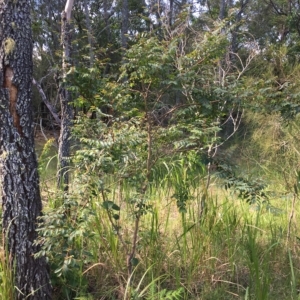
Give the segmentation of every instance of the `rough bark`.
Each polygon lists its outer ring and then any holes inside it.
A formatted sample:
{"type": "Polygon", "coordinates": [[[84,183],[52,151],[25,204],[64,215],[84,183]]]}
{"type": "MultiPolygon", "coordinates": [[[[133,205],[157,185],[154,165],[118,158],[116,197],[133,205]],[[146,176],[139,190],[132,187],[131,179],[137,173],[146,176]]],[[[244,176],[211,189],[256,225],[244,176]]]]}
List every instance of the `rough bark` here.
{"type": "Polygon", "coordinates": [[[62,26],[61,30],[63,50],[63,65],[62,63],[63,81],[60,90],[61,114],[61,127],[59,141],[59,145],[58,158],[59,162],[58,171],[58,187],[63,187],[64,191],[68,191],[69,181],[69,163],[70,149],[71,129],[73,117],[73,113],[71,105],[71,97],[70,93],[67,88],[68,87],[67,76],[67,72],[69,68],[70,62],[71,36],[71,26],[69,22],[68,13],[70,9],[69,6],[68,10],[63,11],[61,20],[62,26]]]}
{"type": "Polygon", "coordinates": [[[34,258],[34,254],[40,249],[33,244],[37,236],[36,228],[39,217],[41,213],[42,205],[39,188],[39,181],[37,169],[37,161],[34,149],[33,123],[31,102],[32,98],[32,41],[30,15],[30,1],[20,1],[1,0],[0,5],[0,135],[0,179],[3,216],[2,222],[3,228],[4,245],[11,257],[11,267],[15,264],[15,274],[16,298],[34,300],[51,299],[51,286],[45,258],[34,258]]]}

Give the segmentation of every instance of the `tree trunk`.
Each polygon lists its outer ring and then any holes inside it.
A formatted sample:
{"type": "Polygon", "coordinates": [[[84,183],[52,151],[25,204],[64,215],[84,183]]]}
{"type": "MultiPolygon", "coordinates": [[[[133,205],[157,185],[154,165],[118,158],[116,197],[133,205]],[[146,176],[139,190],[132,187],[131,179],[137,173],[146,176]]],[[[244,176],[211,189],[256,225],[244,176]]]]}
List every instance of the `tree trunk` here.
{"type": "Polygon", "coordinates": [[[92,68],[94,64],[94,59],[93,44],[92,29],[91,22],[89,14],[88,4],[87,0],[84,0],[84,9],[86,22],[87,30],[87,34],[89,46],[90,63],[90,67],[92,68]]]}
{"type": "Polygon", "coordinates": [[[174,0],[170,0],[169,3],[169,26],[172,27],[173,23],[173,16],[174,4],[174,0]]]}
{"type": "Polygon", "coordinates": [[[72,108],[70,103],[71,99],[70,91],[68,91],[67,72],[69,68],[70,62],[71,36],[71,28],[70,21],[69,23],[73,1],[68,0],[65,9],[62,13],[61,26],[61,33],[63,49],[63,61],[62,65],[63,79],[62,85],[60,90],[61,112],[61,127],[59,141],[58,159],[59,163],[58,168],[58,186],[59,188],[63,187],[64,191],[68,192],[69,182],[69,163],[70,149],[71,129],[73,117],[73,113],[72,108]]]}
{"type": "Polygon", "coordinates": [[[225,18],[226,6],[226,0],[221,0],[220,2],[220,6],[219,19],[222,20],[225,18]]]}
{"type": "Polygon", "coordinates": [[[0,175],[1,195],[3,214],[3,229],[4,245],[10,256],[11,269],[15,265],[15,274],[16,298],[35,300],[51,299],[51,286],[45,258],[34,258],[34,254],[40,249],[33,244],[37,236],[36,227],[41,212],[42,206],[39,188],[39,181],[37,169],[37,161],[34,148],[33,123],[31,102],[32,98],[32,40],[30,16],[30,1],[18,1],[2,0],[0,4],[0,79],[1,83],[0,90],[0,175]]]}
{"type": "Polygon", "coordinates": [[[127,48],[128,40],[127,36],[126,36],[128,33],[129,15],[128,0],[122,0],[122,19],[121,36],[121,41],[123,49],[125,49],[127,48]]]}

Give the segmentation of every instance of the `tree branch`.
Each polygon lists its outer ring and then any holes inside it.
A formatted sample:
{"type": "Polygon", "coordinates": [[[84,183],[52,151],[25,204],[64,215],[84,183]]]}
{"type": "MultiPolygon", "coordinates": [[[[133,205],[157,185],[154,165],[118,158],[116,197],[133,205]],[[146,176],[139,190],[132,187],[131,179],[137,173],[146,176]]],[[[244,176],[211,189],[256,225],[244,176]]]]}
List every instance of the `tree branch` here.
{"type": "Polygon", "coordinates": [[[65,8],[66,18],[69,23],[71,17],[71,13],[73,5],[74,0],[67,0],[65,8]]]}
{"type": "Polygon", "coordinates": [[[61,125],[61,121],[58,115],[55,110],[55,109],[47,99],[47,98],[40,84],[33,78],[33,84],[36,85],[37,88],[40,94],[43,101],[49,110],[53,117],[57,123],[60,128],[61,125]]]}

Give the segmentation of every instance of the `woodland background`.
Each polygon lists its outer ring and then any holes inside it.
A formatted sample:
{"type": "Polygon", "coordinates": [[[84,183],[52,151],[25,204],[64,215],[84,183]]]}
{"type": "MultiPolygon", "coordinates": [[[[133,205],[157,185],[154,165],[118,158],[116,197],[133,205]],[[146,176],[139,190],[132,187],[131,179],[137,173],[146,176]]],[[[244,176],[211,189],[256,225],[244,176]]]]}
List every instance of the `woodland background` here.
{"type": "MultiPolygon", "coordinates": [[[[66,1],[32,1],[32,26],[34,38],[34,79],[39,89],[34,89],[34,112],[36,131],[36,148],[39,158],[40,184],[44,205],[39,241],[42,246],[41,255],[47,254],[56,299],[298,299],[300,286],[298,216],[300,177],[299,129],[300,95],[300,4],[298,0],[214,0],[210,1],[174,0],[101,0],[75,0],[70,24],[71,48],[66,73],[62,73],[61,13],[66,1]],[[56,186],[57,150],[61,112],[59,97],[61,89],[67,89],[72,99],[71,149],[67,167],[61,170],[70,176],[67,190],[56,186]]],[[[1,297],[14,286],[4,260],[1,264],[1,297]]]]}

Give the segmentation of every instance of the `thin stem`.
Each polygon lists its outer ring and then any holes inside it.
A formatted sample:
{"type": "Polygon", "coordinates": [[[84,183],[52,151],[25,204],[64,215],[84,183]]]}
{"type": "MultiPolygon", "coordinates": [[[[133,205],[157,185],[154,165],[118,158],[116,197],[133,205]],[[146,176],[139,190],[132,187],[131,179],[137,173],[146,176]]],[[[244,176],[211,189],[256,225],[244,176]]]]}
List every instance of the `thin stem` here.
{"type": "Polygon", "coordinates": [[[290,239],[291,231],[292,221],[294,217],[295,211],[295,204],[297,196],[294,192],[293,197],[292,206],[290,214],[288,226],[287,237],[287,243],[290,239]]]}
{"type": "Polygon", "coordinates": [[[134,257],[136,250],[137,242],[139,227],[140,215],[137,215],[136,217],[134,231],[133,239],[132,244],[132,249],[130,254],[128,254],[127,258],[128,276],[129,285],[130,285],[132,270],[132,260],[134,257]]]}
{"type": "MultiPolygon", "coordinates": [[[[113,220],[111,216],[111,215],[107,209],[107,214],[109,219],[109,223],[110,222],[118,237],[124,248],[126,253],[128,254],[128,248],[124,240],[123,239],[122,235],[120,234],[118,226],[117,227],[113,220]]],[[[104,192],[105,191],[101,190],[101,194],[104,202],[105,200],[106,202],[106,197],[104,192]]]]}

